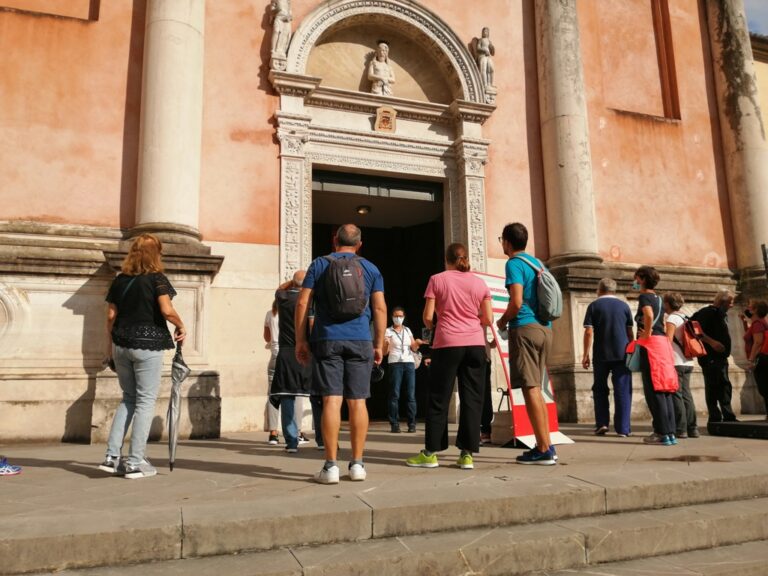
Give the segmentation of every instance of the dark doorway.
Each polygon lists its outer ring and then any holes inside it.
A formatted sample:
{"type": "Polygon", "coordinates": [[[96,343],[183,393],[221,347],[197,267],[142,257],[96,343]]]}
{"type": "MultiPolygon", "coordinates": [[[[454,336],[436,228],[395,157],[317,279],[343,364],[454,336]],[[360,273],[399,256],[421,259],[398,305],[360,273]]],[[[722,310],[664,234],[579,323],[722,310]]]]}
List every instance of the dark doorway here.
{"type": "MultiPolygon", "coordinates": [[[[442,182],[416,181],[319,171],[313,171],[313,258],[329,253],[332,249],[332,236],[340,224],[353,223],[361,228],[363,245],[360,254],[378,267],[384,278],[385,296],[388,307],[387,325],[391,324],[391,311],[394,306],[403,306],[406,314],[406,324],[417,338],[421,337],[422,324],[423,294],[430,276],[444,269],[442,182]]],[[[371,419],[386,420],[389,390],[388,377],[372,385],[368,406],[371,419]]],[[[419,418],[425,408],[428,369],[422,366],[417,372],[417,401],[419,418]]],[[[405,415],[404,404],[401,408],[401,417],[405,415]]]]}

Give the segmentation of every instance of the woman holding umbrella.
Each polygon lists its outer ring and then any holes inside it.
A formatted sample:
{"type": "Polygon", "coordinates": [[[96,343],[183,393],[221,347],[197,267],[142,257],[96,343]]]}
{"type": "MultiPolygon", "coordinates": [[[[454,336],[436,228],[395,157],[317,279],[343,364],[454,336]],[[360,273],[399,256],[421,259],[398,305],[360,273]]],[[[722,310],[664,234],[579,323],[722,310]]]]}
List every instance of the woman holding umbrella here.
{"type": "Polygon", "coordinates": [[[121,475],[131,479],[155,476],[157,471],[144,456],[161,378],[164,350],[174,348],[174,341],[182,343],[186,335],[183,322],[171,303],[176,292],[163,272],[161,240],[150,234],[141,234],[134,240],[122,266],[122,273],[113,281],[106,299],[108,303],[107,326],[109,348],[108,360],[115,370],[123,393],[122,400],[115,414],[108,441],[106,456],[99,468],[109,473],[121,475]],[[124,460],[121,455],[124,437],[133,422],[129,455],[124,460]],[[171,322],[176,328],[172,338],[166,323],[171,322]]]}

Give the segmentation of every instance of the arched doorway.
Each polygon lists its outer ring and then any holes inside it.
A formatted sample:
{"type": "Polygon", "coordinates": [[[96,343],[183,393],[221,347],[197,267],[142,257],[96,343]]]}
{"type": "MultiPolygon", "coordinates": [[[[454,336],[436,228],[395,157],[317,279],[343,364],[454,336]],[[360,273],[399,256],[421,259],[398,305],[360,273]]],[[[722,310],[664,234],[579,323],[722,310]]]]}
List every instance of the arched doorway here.
{"type": "Polygon", "coordinates": [[[280,95],[280,108],[276,115],[281,161],[281,231],[280,276],[287,279],[295,269],[308,266],[312,255],[312,173],[318,169],[418,179],[440,180],[443,184],[443,242],[462,241],[468,246],[475,269],[486,269],[484,167],[490,142],[482,138],[482,125],[494,109],[489,92],[483,87],[476,64],[463,41],[434,13],[414,3],[397,0],[344,0],[330,5],[324,3],[304,19],[292,37],[286,59],[275,61],[269,78],[280,95]],[[393,63],[398,67],[402,95],[385,96],[363,91],[365,59],[379,39],[390,39],[393,63]],[[391,131],[376,130],[376,112],[384,106],[396,113],[396,128],[391,131]],[[408,49],[412,44],[421,47],[418,53],[408,49]],[[402,56],[396,56],[402,46],[402,56]]]}

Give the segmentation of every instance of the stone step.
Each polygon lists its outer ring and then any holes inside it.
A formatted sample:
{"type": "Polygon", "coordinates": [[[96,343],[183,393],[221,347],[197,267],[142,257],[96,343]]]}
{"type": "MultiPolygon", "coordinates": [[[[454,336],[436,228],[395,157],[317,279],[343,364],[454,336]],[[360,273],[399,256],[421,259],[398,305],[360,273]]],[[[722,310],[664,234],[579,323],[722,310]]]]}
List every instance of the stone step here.
{"type": "MultiPolygon", "coordinates": [[[[559,477],[540,469],[540,479],[511,479],[504,475],[490,477],[462,476],[459,482],[426,472],[413,476],[406,491],[399,484],[352,492],[335,492],[332,487],[308,497],[289,496],[266,499],[133,509],[118,511],[103,508],[58,514],[56,509],[43,510],[0,524],[0,574],[5,574],[222,555],[324,544],[334,545],[369,540],[371,546],[384,546],[388,539],[423,535],[430,539],[435,533],[476,529],[491,533],[494,527],[538,523],[571,521],[569,538],[580,529],[584,539],[612,541],[611,528],[619,514],[637,511],[642,526],[643,511],[662,509],[658,514],[688,518],[690,513],[684,506],[768,496],[768,465],[754,462],[723,465],[697,464],[682,469],[664,468],[626,472],[581,472],[559,477]]],[[[603,562],[616,560],[607,548],[593,547],[603,562]]]]}
{"type": "Polygon", "coordinates": [[[741,544],[630,561],[604,564],[572,570],[535,572],[529,576],[639,576],[643,575],[668,576],[764,576],[768,573],[768,540],[741,544]]]}
{"type": "Polygon", "coordinates": [[[311,546],[295,547],[275,551],[172,561],[150,564],[64,572],[67,576],[211,576],[223,574],[246,574],[256,576],[357,576],[364,575],[401,576],[433,574],[443,576],[462,576],[468,574],[479,576],[534,574],[539,576],[652,574],[663,575],[766,574],[768,558],[768,498],[697,505],[682,508],[623,513],[605,516],[517,526],[467,530],[311,546]]]}

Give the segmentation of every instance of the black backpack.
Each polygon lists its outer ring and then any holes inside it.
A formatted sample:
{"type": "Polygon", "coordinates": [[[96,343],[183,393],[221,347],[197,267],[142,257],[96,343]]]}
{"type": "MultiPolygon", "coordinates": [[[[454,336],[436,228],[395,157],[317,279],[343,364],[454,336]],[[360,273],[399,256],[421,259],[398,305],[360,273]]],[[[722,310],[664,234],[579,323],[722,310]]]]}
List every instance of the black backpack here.
{"type": "Polygon", "coordinates": [[[361,262],[361,258],[356,255],[350,258],[345,257],[335,258],[331,256],[323,257],[330,262],[324,276],[324,289],[328,315],[334,322],[344,322],[359,317],[367,307],[368,302],[364,272],[361,262]]]}

